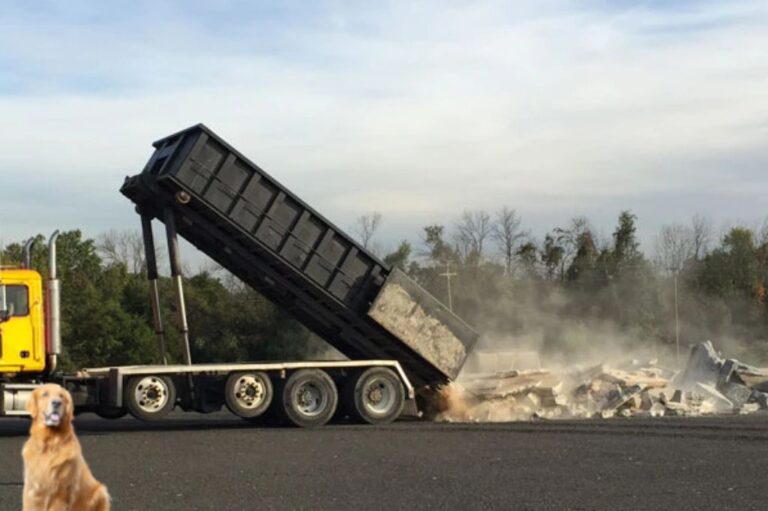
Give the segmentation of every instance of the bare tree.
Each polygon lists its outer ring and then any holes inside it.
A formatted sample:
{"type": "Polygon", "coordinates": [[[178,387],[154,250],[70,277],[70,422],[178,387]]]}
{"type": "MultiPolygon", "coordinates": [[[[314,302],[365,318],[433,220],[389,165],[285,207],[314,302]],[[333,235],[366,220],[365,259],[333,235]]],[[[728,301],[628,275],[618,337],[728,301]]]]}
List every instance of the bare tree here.
{"type": "Polygon", "coordinates": [[[465,210],[460,217],[456,225],[456,239],[465,258],[473,254],[480,260],[483,255],[484,243],[491,233],[492,228],[490,215],[487,212],[480,210],[473,211],[465,210]]]}
{"type": "Polygon", "coordinates": [[[693,216],[691,223],[691,227],[693,244],[694,258],[697,260],[704,256],[708,252],[709,246],[712,240],[712,235],[713,231],[712,224],[709,218],[698,213],[693,216]]]}
{"type": "Polygon", "coordinates": [[[107,263],[116,264],[123,264],[131,273],[139,273],[144,270],[145,262],[145,255],[142,234],[138,231],[119,231],[114,229],[101,234],[97,238],[97,248],[101,256],[107,263]]]}
{"type": "Polygon", "coordinates": [[[515,249],[521,240],[526,236],[526,232],[520,229],[521,219],[514,209],[504,206],[501,210],[497,211],[492,225],[490,234],[504,258],[505,268],[506,273],[510,275],[512,270],[512,266],[515,256],[515,249]]]}
{"type": "Polygon", "coordinates": [[[370,213],[361,215],[357,217],[354,229],[360,240],[364,248],[368,249],[371,241],[382,222],[382,215],[378,212],[372,212],[370,213]]]}
{"type": "Polygon", "coordinates": [[[686,261],[694,257],[696,253],[696,242],[695,233],[693,228],[682,224],[663,225],[656,239],[656,261],[661,270],[674,274],[681,271],[686,261]]]}

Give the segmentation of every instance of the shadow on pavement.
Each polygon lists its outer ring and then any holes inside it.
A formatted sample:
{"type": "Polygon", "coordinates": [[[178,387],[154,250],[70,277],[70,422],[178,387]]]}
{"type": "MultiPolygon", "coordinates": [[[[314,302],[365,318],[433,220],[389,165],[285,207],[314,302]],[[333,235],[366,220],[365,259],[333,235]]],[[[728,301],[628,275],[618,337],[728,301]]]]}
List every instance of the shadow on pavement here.
{"type": "MultiPolygon", "coordinates": [[[[168,417],[158,422],[145,422],[129,417],[111,420],[100,418],[92,414],[84,414],[75,418],[74,424],[78,435],[99,434],[113,432],[175,431],[190,430],[231,429],[254,429],[273,428],[278,426],[262,423],[250,422],[230,416],[220,415],[214,417],[196,416],[190,417],[186,414],[168,417]]],[[[21,418],[0,419],[0,437],[27,436],[29,427],[29,419],[21,418]]]]}

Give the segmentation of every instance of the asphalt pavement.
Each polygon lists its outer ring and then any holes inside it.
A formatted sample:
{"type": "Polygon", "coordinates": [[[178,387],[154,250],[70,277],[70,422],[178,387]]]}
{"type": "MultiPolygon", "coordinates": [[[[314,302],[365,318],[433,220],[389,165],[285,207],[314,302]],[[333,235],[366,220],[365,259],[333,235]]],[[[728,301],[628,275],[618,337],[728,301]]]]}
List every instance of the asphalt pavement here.
{"type": "MultiPolygon", "coordinates": [[[[474,425],[401,422],[386,426],[331,425],[315,430],[255,426],[223,412],[210,415],[178,414],[154,425],[127,418],[109,422],[88,414],[76,418],[76,427],[87,459],[96,477],[109,486],[115,510],[143,510],[390,509],[647,510],[768,510],[765,488],[768,471],[768,415],[714,418],[548,422],[474,425]]],[[[22,419],[1,419],[0,424],[0,510],[20,509],[22,481],[21,447],[26,438],[28,422],[22,419]]]]}

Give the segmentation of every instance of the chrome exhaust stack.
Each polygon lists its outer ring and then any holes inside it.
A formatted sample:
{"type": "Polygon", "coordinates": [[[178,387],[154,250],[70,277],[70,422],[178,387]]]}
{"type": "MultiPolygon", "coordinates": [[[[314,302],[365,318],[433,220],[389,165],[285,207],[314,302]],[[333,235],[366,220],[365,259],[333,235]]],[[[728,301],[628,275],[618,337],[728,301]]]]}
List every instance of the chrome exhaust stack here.
{"type": "Polygon", "coordinates": [[[25,269],[31,269],[31,255],[32,249],[37,239],[33,237],[27,240],[24,245],[23,250],[23,256],[22,267],[25,269]]]}
{"type": "Polygon", "coordinates": [[[48,370],[49,374],[55,372],[61,352],[60,317],[60,283],[57,276],[56,255],[56,241],[59,235],[59,231],[57,229],[51,236],[48,243],[49,249],[49,272],[46,290],[47,300],[46,330],[48,334],[49,347],[48,360],[48,370]]]}

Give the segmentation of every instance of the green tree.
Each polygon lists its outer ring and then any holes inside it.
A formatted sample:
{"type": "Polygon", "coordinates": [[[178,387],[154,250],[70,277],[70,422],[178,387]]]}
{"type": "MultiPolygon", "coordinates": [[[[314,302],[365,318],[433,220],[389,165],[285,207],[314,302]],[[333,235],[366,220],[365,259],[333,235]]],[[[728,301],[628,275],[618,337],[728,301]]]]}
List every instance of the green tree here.
{"type": "Polygon", "coordinates": [[[541,254],[541,258],[546,270],[546,275],[549,280],[553,279],[561,265],[565,254],[565,249],[560,245],[552,234],[546,234],[541,254]]]}
{"type": "Polygon", "coordinates": [[[598,254],[591,231],[584,231],[580,236],[577,242],[577,248],[576,253],[566,273],[566,277],[568,281],[575,282],[579,281],[585,286],[590,288],[595,286],[597,282],[596,266],[598,254]]]}
{"type": "Polygon", "coordinates": [[[618,225],[613,234],[614,244],[613,252],[615,260],[620,263],[627,261],[632,261],[642,257],[638,249],[639,244],[636,238],[636,224],[637,216],[626,210],[620,213],[618,225]]]}
{"type": "Polygon", "coordinates": [[[756,294],[759,287],[763,282],[763,276],[759,274],[759,253],[754,241],[753,233],[748,229],[740,227],[734,227],[724,236],[722,245],[704,257],[699,279],[701,286],[710,293],[725,297],[736,294],[743,296],[752,296],[756,294]]]}
{"type": "Polygon", "coordinates": [[[433,262],[445,264],[445,263],[456,259],[454,252],[444,239],[444,227],[441,225],[429,225],[424,228],[424,241],[428,251],[428,255],[433,262]]]}
{"type": "Polygon", "coordinates": [[[537,272],[536,266],[538,255],[538,249],[535,242],[531,241],[528,241],[520,245],[516,252],[519,261],[525,275],[529,277],[537,277],[537,272]]]}
{"type": "Polygon", "coordinates": [[[397,267],[403,270],[407,270],[409,266],[409,262],[412,251],[411,245],[408,241],[402,240],[398,246],[397,249],[384,257],[384,262],[390,266],[397,267]]]}

